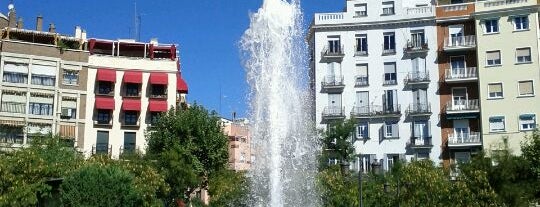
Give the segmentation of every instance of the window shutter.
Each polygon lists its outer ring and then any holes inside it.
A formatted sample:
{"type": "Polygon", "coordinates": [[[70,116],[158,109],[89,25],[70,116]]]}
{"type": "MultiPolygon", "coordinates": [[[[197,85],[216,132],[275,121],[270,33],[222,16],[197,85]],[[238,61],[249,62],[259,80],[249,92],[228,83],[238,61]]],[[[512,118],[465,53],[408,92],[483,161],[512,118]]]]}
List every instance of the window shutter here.
{"type": "Polygon", "coordinates": [[[498,51],[489,51],[491,52],[487,52],[486,55],[487,60],[493,60],[500,59],[500,52],[498,51]]]}
{"type": "Polygon", "coordinates": [[[356,66],[358,73],[358,75],[363,76],[367,76],[368,74],[368,66],[365,64],[360,64],[356,65],[356,66]]]}
{"type": "Polygon", "coordinates": [[[530,48],[519,48],[521,49],[517,49],[516,54],[518,57],[523,56],[530,56],[531,54],[530,48]]]}
{"type": "Polygon", "coordinates": [[[431,126],[430,121],[428,121],[425,126],[427,133],[426,135],[429,137],[432,137],[431,130],[431,126]]]}
{"type": "Polygon", "coordinates": [[[492,93],[498,92],[502,92],[502,84],[489,84],[488,89],[489,87],[489,92],[492,93]]]}
{"type": "Polygon", "coordinates": [[[399,128],[397,123],[393,123],[392,126],[392,137],[397,137],[395,138],[399,137],[399,128]]]}
{"type": "Polygon", "coordinates": [[[519,82],[519,85],[520,95],[523,95],[534,94],[533,88],[533,84],[532,81],[522,81],[524,82],[519,82]]]}
{"type": "Polygon", "coordinates": [[[396,72],[395,67],[396,69],[395,64],[396,63],[385,63],[384,66],[384,73],[394,73],[396,72]]]}

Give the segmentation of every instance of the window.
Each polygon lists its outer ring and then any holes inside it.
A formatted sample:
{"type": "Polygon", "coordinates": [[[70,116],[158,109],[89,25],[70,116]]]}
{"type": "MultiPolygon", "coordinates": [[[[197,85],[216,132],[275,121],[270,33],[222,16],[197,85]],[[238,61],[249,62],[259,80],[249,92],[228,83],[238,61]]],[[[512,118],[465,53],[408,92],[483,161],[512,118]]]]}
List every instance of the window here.
{"type": "Polygon", "coordinates": [[[63,84],[66,85],[78,85],[79,77],[79,71],[73,70],[68,70],[64,69],[63,74],[63,84]]]}
{"type": "Polygon", "coordinates": [[[109,82],[102,81],[98,82],[98,94],[108,95],[114,93],[114,86],[112,82],[109,82]]]}
{"type": "Polygon", "coordinates": [[[383,85],[393,85],[397,84],[397,78],[396,67],[396,63],[394,62],[390,63],[384,63],[384,81],[383,85]]]}
{"type": "Polygon", "coordinates": [[[369,139],[369,124],[367,123],[359,123],[356,128],[357,140],[369,139]]]}
{"type": "Polygon", "coordinates": [[[134,153],[136,148],[136,132],[125,132],[124,135],[124,143],[123,147],[124,153],[128,152],[130,153],[134,153]]]}
{"type": "Polygon", "coordinates": [[[400,161],[400,156],[396,154],[389,154],[391,155],[387,155],[387,170],[389,170],[393,169],[393,168],[395,164],[396,163],[400,161]]]}
{"type": "Polygon", "coordinates": [[[140,96],[139,93],[139,84],[133,83],[126,83],[125,88],[125,96],[130,97],[136,97],[140,96]]]}
{"type": "Polygon", "coordinates": [[[355,55],[360,56],[364,56],[368,54],[368,48],[367,39],[367,35],[365,34],[358,34],[360,35],[356,35],[356,48],[355,55]]]}
{"type": "Polygon", "coordinates": [[[354,5],[355,7],[355,13],[354,18],[363,17],[367,16],[367,4],[356,4],[354,5]]]}
{"type": "Polygon", "coordinates": [[[152,85],[152,96],[157,97],[165,96],[166,95],[165,90],[166,92],[166,86],[164,85],[152,85]]]}
{"type": "Polygon", "coordinates": [[[417,48],[423,48],[425,43],[425,35],[424,30],[418,30],[414,31],[411,31],[411,41],[408,45],[408,47],[417,48]]]}
{"type": "Polygon", "coordinates": [[[496,132],[505,131],[505,120],[504,116],[493,116],[495,117],[490,117],[489,120],[490,131],[492,132],[496,132]]]}
{"type": "Polygon", "coordinates": [[[429,158],[429,153],[424,153],[426,152],[420,153],[420,151],[417,155],[417,160],[428,160],[429,158]]]}
{"type": "Polygon", "coordinates": [[[99,109],[97,112],[97,120],[98,124],[110,124],[111,116],[111,111],[109,110],[105,110],[99,109]]]}
{"type": "Polygon", "coordinates": [[[26,106],[27,98],[26,94],[25,92],[15,91],[11,91],[3,90],[2,95],[2,101],[0,110],[3,112],[25,114],[26,112],[27,104],[26,106]]]}
{"type": "Polygon", "coordinates": [[[358,74],[356,78],[355,86],[365,86],[369,85],[368,70],[368,65],[366,64],[358,64],[356,65],[357,73],[358,74]]]}
{"type": "Polygon", "coordinates": [[[529,24],[528,17],[526,16],[520,16],[518,17],[514,17],[514,29],[517,30],[525,30],[529,29],[529,24]]]}
{"type": "Polygon", "coordinates": [[[399,138],[399,132],[398,123],[396,122],[386,122],[383,126],[383,132],[384,138],[399,138]]]}
{"type": "Polygon", "coordinates": [[[159,116],[159,112],[151,112],[150,115],[150,122],[151,124],[155,124],[158,120],[159,116]]]}
{"type": "Polygon", "coordinates": [[[502,83],[490,83],[492,84],[488,84],[488,88],[489,98],[502,98],[503,96],[503,88],[502,83]]]}
{"type": "Polygon", "coordinates": [[[520,130],[524,131],[533,130],[536,128],[536,122],[535,115],[533,114],[523,114],[519,116],[519,120],[520,130]]]}
{"type": "Polygon", "coordinates": [[[501,60],[500,51],[496,50],[498,51],[488,51],[486,52],[487,66],[492,66],[499,65],[501,64],[501,60]]]}
{"type": "Polygon", "coordinates": [[[125,111],[124,114],[124,124],[127,125],[137,125],[138,117],[138,112],[136,111],[125,111]]]}
{"type": "Polygon", "coordinates": [[[74,108],[70,108],[63,107],[61,108],[62,112],[61,117],[63,119],[76,119],[76,109],[74,108]]]}
{"type": "Polygon", "coordinates": [[[29,105],[29,113],[35,115],[41,115],[52,116],[53,114],[53,104],[43,103],[36,103],[30,102],[29,105]]]}
{"type": "Polygon", "coordinates": [[[94,152],[94,154],[108,154],[109,152],[109,132],[107,131],[97,131],[96,143],[93,150],[94,152]]]}
{"type": "Polygon", "coordinates": [[[38,74],[32,74],[31,77],[32,77],[31,82],[34,85],[52,86],[56,85],[55,84],[55,80],[56,80],[55,76],[51,76],[38,74]]]}
{"type": "Polygon", "coordinates": [[[392,1],[388,1],[386,2],[382,2],[383,12],[382,14],[385,15],[391,15],[395,14],[394,11],[394,2],[392,1]]]}
{"type": "Polygon", "coordinates": [[[3,81],[5,82],[16,83],[20,83],[24,84],[28,83],[28,76],[29,68],[28,64],[21,63],[5,62],[3,70],[3,81]]]}
{"type": "Polygon", "coordinates": [[[484,25],[485,29],[485,33],[487,34],[494,33],[498,33],[499,31],[498,24],[498,20],[496,19],[493,19],[489,20],[485,20],[484,25]]]}
{"type": "Polygon", "coordinates": [[[383,34],[384,36],[383,53],[384,54],[388,54],[395,53],[395,33],[393,32],[387,32],[383,34]]]}
{"type": "Polygon", "coordinates": [[[529,48],[520,48],[516,49],[516,59],[517,63],[526,63],[531,62],[531,49],[529,48]]]}
{"type": "Polygon", "coordinates": [[[329,48],[328,53],[333,54],[341,54],[341,45],[339,36],[330,36],[328,42],[328,46],[329,48]]]}
{"type": "Polygon", "coordinates": [[[533,82],[532,80],[527,80],[529,81],[519,81],[518,85],[519,89],[519,96],[530,96],[534,95],[534,91],[533,82]]]}

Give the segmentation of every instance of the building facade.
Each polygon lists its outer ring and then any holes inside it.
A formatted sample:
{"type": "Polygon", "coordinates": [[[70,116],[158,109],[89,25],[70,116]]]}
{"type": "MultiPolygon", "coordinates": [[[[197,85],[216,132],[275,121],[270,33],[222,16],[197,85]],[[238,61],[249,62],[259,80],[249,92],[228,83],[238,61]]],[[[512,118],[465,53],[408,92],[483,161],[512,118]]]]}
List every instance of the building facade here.
{"type": "Polygon", "coordinates": [[[311,89],[314,98],[315,118],[318,128],[325,128],[328,123],[346,118],[354,119],[357,123],[354,145],[358,154],[363,155],[352,166],[368,170],[374,160],[380,161],[385,169],[390,169],[396,160],[430,159],[436,162],[440,160],[441,148],[440,129],[438,125],[439,99],[437,95],[439,73],[436,62],[437,52],[437,36],[435,24],[435,10],[430,1],[391,1],[375,2],[364,0],[349,0],[345,12],[316,14],[308,38],[311,55],[310,69],[311,89]]]}
{"type": "Polygon", "coordinates": [[[250,142],[251,144],[251,139],[249,131],[249,122],[245,119],[237,119],[230,120],[222,118],[222,126],[224,133],[228,136],[229,142],[229,165],[230,169],[237,171],[245,171],[250,169],[252,156],[250,142]]]}
{"type": "Polygon", "coordinates": [[[482,127],[483,144],[485,151],[489,153],[501,149],[506,142],[513,153],[520,154],[520,144],[526,134],[530,134],[531,130],[535,129],[537,125],[537,116],[540,112],[540,97],[535,95],[539,88],[538,84],[540,76],[538,46],[539,33],[538,2],[531,0],[515,0],[511,1],[493,0],[494,1],[476,2],[475,20],[478,48],[479,83],[482,127]]]}

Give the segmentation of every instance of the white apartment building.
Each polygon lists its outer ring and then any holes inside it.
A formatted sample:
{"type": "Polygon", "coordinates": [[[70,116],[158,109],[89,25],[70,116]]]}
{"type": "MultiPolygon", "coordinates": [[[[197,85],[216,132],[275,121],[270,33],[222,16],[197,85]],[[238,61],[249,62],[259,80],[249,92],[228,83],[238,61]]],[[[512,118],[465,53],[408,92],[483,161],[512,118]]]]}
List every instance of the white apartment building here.
{"type": "Polygon", "coordinates": [[[91,39],[87,41],[90,54],[88,62],[88,74],[86,118],[86,123],[84,146],[83,150],[86,155],[101,154],[107,154],[115,159],[123,153],[137,151],[144,152],[146,143],[145,134],[158,115],[181,103],[185,103],[185,95],[187,91],[187,86],[179,74],[179,67],[176,46],[160,44],[154,41],[147,43],[136,42],[132,40],[109,40],[91,39]]]}
{"type": "Polygon", "coordinates": [[[315,112],[314,116],[318,128],[325,128],[331,121],[348,118],[355,119],[358,123],[356,129],[354,146],[361,157],[351,166],[358,169],[369,170],[374,160],[380,161],[384,169],[390,169],[396,160],[430,159],[438,163],[441,155],[441,142],[438,116],[440,109],[437,93],[439,76],[436,62],[437,52],[435,18],[435,9],[430,0],[387,0],[379,1],[357,0],[347,0],[345,12],[315,14],[314,20],[310,28],[308,39],[311,55],[310,70],[311,88],[314,98],[315,112]]]}

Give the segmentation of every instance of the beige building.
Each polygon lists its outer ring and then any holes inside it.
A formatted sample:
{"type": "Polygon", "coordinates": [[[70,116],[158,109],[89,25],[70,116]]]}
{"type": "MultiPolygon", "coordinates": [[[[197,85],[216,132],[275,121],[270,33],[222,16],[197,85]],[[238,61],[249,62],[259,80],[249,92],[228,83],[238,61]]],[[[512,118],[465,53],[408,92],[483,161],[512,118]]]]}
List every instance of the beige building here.
{"type": "Polygon", "coordinates": [[[43,18],[38,16],[35,30],[24,29],[22,20],[15,22],[16,18],[15,8],[10,4],[10,10],[7,17],[0,15],[1,36],[0,55],[0,73],[2,77],[0,81],[0,145],[4,148],[19,147],[30,142],[37,136],[53,133],[57,133],[70,142],[80,147],[84,139],[86,95],[86,84],[88,52],[84,50],[84,40],[85,33],[77,27],[75,36],[63,35],[56,32],[54,24],[50,24],[48,31],[43,31],[43,18]]]}
{"type": "Polygon", "coordinates": [[[537,116],[540,112],[540,96],[535,96],[539,89],[539,80],[540,76],[538,47],[539,31],[538,7],[537,1],[529,0],[493,0],[489,1],[476,2],[476,10],[474,14],[476,25],[479,80],[479,84],[481,111],[481,130],[484,148],[488,153],[499,148],[505,139],[514,153],[520,154],[520,143],[527,134],[537,126],[537,116]]]}
{"type": "Polygon", "coordinates": [[[251,163],[251,149],[250,145],[251,141],[249,131],[249,123],[247,120],[243,119],[234,120],[222,119],[222,124],[224,133],[228,136],[229,140],[229,162],[230,168],[236,171],[244,171],[250,169],[251,163]]]}

